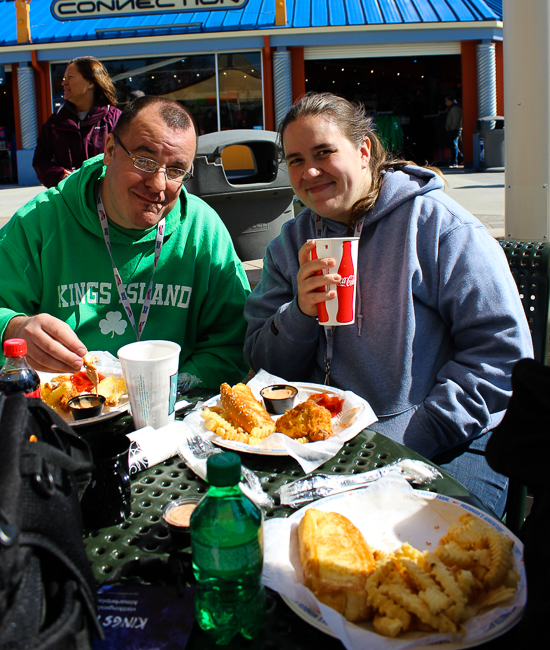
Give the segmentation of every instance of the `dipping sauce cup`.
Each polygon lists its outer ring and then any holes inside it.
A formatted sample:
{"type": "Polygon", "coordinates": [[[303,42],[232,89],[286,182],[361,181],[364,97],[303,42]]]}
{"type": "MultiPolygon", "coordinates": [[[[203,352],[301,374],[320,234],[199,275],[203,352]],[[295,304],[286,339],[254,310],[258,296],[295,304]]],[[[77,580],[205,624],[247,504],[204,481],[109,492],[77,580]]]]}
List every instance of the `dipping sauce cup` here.
{"type": "Polygon", "coordinates": [[[105,397],[101,395],[86,394],[73,397],[68,401],[68,405],[75,420],[79,420],[96,417],[102,414],[105,401],[105,397]]]}
{"type": "Polygon", "coordinates": [[[278,384],[265,387],[259,391],[262,397],[267,411],[272,414],[277,415],[284,414],[287,410],[291,409],[298,391],[294,386],[283,384],[278,384]]]}
{"type": "Polygon", "coordinates": [[[201,499],[198,495],[193,497],[183,497],[169,503],[164,507],[162,515],[163,522],[170,532],[174,545],[182,548],[190,546],[190,521],[191,515],[201,499]]]}

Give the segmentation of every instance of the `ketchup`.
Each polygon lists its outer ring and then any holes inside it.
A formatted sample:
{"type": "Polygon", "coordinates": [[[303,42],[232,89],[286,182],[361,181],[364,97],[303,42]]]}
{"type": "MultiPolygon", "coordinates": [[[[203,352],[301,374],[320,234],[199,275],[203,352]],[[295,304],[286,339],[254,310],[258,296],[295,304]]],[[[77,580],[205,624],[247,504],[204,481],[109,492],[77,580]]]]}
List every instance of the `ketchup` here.
{"type": "Polygon", "coordinates": [[[336,416],[342,411],[344,400],[339,398],[335,395],[330,395],[326,393],[317,393],[312,395],[308,399],[308,401],[312,401],[321,406],[327,408],[330,412],[332,417],[336,416]]]}
{"type": "MultiPolygon", "coordinates": [[[[94,392],[95,388],[93,384],[84,371],[81,371],[70,376],[71,382],[75,388],[79,393],[86,392],[94,392]]],[[[98,373],[98,376],[100,381],[104,379],[104,376],[98,373]]]]}

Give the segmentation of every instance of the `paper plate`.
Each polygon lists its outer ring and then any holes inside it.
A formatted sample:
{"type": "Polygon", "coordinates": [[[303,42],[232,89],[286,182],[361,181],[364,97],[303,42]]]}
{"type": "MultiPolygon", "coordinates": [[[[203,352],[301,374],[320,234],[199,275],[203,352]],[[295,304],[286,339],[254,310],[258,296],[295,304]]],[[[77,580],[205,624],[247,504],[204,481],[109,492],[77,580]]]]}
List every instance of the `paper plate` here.
{"type": "MultiPolygon", "coordinates": [[[[119,400],[118,406],[105,406],[102,414],[98,416],[79,420],[75,420],[71,412],[66,412],[59,408],[52,409],[72,427],[81,427],[111,419],[129,410],[130,406],[128,395],[124,394],[119,400]]],[[[89,353],[98,358],[97,368],[99,372],[105,376],[123,377],[120,361],[110,353],[102,351],[94,351],[89,353]]],[[[47,382],[60,375],[65,375],[70,376],[70,373],[56,373],[40,371],[38,372],[41,382],[47,382]]]]}
{"type": "MultiPolygon", "coordinates": [[[[265,446],[251,445],[246,443],[228,440],[207,430],[199,411],[192,414],[185,419],[186,423],[197,432],[210,438],[216,445],[229,450],[257,455],[278,456],[290,456],[288,449],[275,440],[270,448],[270,435],[265,441],[265,446]]],[[[312,394],[324,392],[336,396],[341,399],[346,397],[345,391],[313,383],[295,382],[284,382],[297,388],[298,392],[293,406],[306,401],[312,394]]],[[[344,442],[352,438],[365,428],[359,417],[365,409],[366,401],[360,400],[365,403],[360,405],[358,415],[358,424],[353,424],[332,436],[330,440],[340,440],[344,442]]],[[[214,406],[220,400],[220,394],[205,402],[204,407],[214,406]]],[[[352,406],[344,401],[342,412],[347,410],[352,406]]],[[[275,422],[280,416],[272,416],[275,422]]],[[[307,446],[321,443],[307,443],[307,446]]]]}
{"type": "MultiPolygon", "coordinates": [[[[430,492],[414,491],[405,495],[415,507],[409,519],[406,515],[388,531],[377,530],[376,519],[369,518],[366,532],[363,520],[363,533],[373,547],[389,551],[392,546],[407,541],[417,549],[435,548],[449,525],[457,521],[459,516],[466,513],[473,513],[514,541],[513,553],[514,565],[521,577],[517,592],[511,604],[505,603],[500,607],[482,611],[478,616],[489,617],[485,625],[486,630],[472,631],[467,638],[457,640],[455,634],[452,641],[437,641],[434,637],[440,634],[413,632],[402,635],[394,639],[376,635],[371,623],[367,622],[353,626],[365,630],[365,647],[369,646],[374,633],[377,648],[393,648],[401,644],[416,648],[434,648],[433,642],[443,650],[457,650],[479,645],[503,634],[510,629],[521,619],[526,599],[526,577],[522,559],[523,547],[522,542],[498,521],[476,508],[452,498],[430,492]],[[446,525],[429,525],[436,520],[446,525]],[[426,513],[422,505],[430,505],[426,513]]],[[[314,508],[325,511],[341,512],[361,528],[357,499],[361,500],[369,491],[364,489],[321,499],[293,513],[288,519],[296,536],[295,528],[307,509],[314,508]],[[346,510],[352,502],[354,508],[346,510]]],[[[281,592],[282,599],[295,613],[312,626],[333,637],[338,637],[323,618],[322,613],[304,602],[296,601],[281,592]]],[[[475,616],[465,627],[477,622],[475,616]]],[[[275,588],[268,580],[268,586],[275,588]]]]}

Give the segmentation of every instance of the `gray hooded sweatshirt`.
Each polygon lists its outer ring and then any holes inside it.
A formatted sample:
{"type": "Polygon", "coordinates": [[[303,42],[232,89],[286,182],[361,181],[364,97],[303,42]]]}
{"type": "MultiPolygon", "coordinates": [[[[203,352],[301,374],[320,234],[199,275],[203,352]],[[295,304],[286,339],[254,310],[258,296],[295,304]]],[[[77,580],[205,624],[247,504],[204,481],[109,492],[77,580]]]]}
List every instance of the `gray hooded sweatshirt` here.
{"type": "MultiPolygon", "coordinates": [[[[360,239],[357,276],[360,295],[360,315],[355,324],[335,327],[330,384],[357,393],[369,402],[380,421],[370,427],[430,458],[485,433],[501,420],[511,393],[511,370],[517,359],[533,356],[530,334],[516,286],[502,248],[477,219],[445,194],[441,177],[428,169],[410,166],[386,173],[375,206],[366,216],[360,239]]],[[[267,246],[261,281],[249,297],[244,311],[248,324],[244,356],[256,372],[262,368],[289,381],[324,382],[325,331],[316,319],[303,314],[297,304],[298,251],[307,240],[315,238],[315,216],[307,209],[285,224],[280,235],[267,246]]],[[[346,225],[323,218],[325,237],[345,237],[346,225]]]]}

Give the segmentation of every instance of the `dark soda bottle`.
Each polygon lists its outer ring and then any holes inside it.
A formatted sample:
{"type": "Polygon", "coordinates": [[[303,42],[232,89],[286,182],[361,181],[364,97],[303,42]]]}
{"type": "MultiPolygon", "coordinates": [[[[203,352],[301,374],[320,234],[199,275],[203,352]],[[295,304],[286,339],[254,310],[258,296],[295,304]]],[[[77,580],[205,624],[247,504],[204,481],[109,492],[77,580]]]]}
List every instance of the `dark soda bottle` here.
{"type": "Polygon", "coordinates": [[[213,637],[217,644],[224,645],[240,632],[245,638],[253,638],[263,627],[265,608],[265,591],[261,581],[263,561],[262,540],[263,515],[260,509],[241,492],[239,485],[241,474],[241,465],[239,455],[229,452],[222,452],[209,457],[207,463],[208,492],[193,512],[190,523],[192,558],[196,580],[195,613],[199,626],[213,637]]]}
{"type": "Polygon", "coordinates": [[[15,338],[9,339],[4,342],[3,350],[6,360],[4,365],[0,371],[0,392],[8,396],[12,395],[19,392],[23,392],[28,397],[36,397],[40,398],[40,380],[39,376],[35,370],[31,368],[26,359],[27,349],[27,345],[24,339],[15,338]]]}

